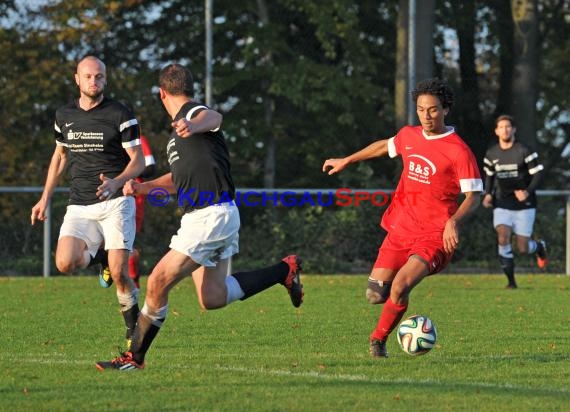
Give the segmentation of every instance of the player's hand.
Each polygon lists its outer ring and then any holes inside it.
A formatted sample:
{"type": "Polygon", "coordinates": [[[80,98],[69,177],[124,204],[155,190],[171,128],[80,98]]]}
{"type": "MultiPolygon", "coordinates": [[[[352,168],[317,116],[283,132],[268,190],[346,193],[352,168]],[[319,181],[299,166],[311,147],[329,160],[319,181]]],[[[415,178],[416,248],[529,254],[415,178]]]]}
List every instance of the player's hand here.
{"type": "Polygon", "coordinates": [[[485,208],[489,208],[492,207],[492,196],[491,194],[487,194],[483,197],[482,204],[485,208]]]}
{"type": "Polygon", "coordinates": [[[529,193],[525,190],[515,190],[514,192],[515,196],[519,202],[523,202],[528,199],[529,193]]]}
{"type": "Polygon", "coordinates": [[[101,201],[108,200],[120,187],[121,183],[113,179],[107,177],[102,174],[101,173],[99,177],[102,183],[97,189],[96,195],[101,201]]]}
{"type": "Polygon", "coordinates": [[[130,180],[126,182],[123,188],[123,195],[128,196],[135,196],[138,194],[140,183],[133,179],[130,179],[130,180]]]}
{"type": "Polygon", "coordinates": [[[43,200],[41,200],[37,202],[37,204],[32,208],[31,215],[31,225],[35,224],[37,220],[44,221],[48,218],[45,212],[46,212],[47,202],[43,200]]]}
{"type": "Polygon", "coordinates": [[[171,123],[172,126],[176,132],[179,136],[184,138],[189,137],[192,133],[192,125],[186,118],[182,118],[178,120],[171,123]]]}
{"type": "Polygon", "coordinates": [[[454,219],[449,219],[446,223],[443,234],[443,243],[444,249],[446,253],[453,253],[457,248],[459,244],[459,233],[457,223],[454,219]]]}
{"type": "Polygon", "coordinates": [[[341,171],[348,166],[349,162],[346,158],[340,159],[333,158],[333,159],[326,159],[322,167],[322,171],[325,172],[330,168],[330,170],[328,170],[328,175],[331,175],[337,173],[341,171]]]}

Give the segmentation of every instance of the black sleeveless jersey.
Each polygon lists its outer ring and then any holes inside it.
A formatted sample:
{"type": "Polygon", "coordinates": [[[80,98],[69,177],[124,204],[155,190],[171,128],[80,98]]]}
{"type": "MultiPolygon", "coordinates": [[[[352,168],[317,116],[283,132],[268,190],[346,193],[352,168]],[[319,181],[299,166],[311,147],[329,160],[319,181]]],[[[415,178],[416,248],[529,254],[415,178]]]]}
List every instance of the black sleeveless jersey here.
{"type": "Polygon", "coordinates": [[[516,140],[511,148],[504,150],[497,144],[487,150],[484,160],[484,170],[486,174],[486,193],[493,195],[493,207],[514,210],[536,208],[537,201],[535,191],[542,177],[544,168],[540,161],[537,153],[516,140]],[[514,190],[525,190],[529,191],[529,197],[523,202],[518,201],[514,194],[514,190]]]}
{"type": "MultiPolygon", "coordinates": [[[[167,154],[174,184],[177,190],[179,206],[187,212],[223,202],[229,202],[235,198],[235,187],[231,175],[229,153],[223,133],[219,129],[203,133],[196,133],[187,138],[179,137],[173,129],[167,145],[167,154]]],[[[201,103],[190,101],[183,105],[174,120],[176,121],[184,117],[189,120],[202,111],[209,109],[201,103]]]]}
{"type": "MultiPolygon", "coordinates": [[[[131,159],[124,149],[140,145],[139,126],[136,119],[129,109],[117,101],[105,97],[98,106],[86,111],[79,107],[79,99],[75,100],[57,110],[54,128],[55,132],[56,144],[64,146],[68,149],[68,164],[71,179],[69,204],[84,205],[94,204],[101,201],[96,195],[97,188],[102,183],[98,177],[102,172],[106,177],[113,178],[122,173],[131,159]]],[[[120,189],[113,197],[123,196],[120,189]]]]}

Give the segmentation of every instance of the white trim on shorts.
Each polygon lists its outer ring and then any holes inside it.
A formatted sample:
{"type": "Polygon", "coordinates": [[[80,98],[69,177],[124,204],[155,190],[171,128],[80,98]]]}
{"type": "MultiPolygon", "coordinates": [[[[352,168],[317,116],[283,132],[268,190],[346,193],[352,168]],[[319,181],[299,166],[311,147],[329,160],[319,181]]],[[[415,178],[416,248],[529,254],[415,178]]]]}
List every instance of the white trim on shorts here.
{"type": "Polygon", "coordinates": [[[115,249],[125,249],[132,250],[135,237],[135,201],[133,197],[123,196],[90,205],[68,205],[62,225],[60,229],[59,238],[69,236],[80,239],[86,242],[89,253],[94,256],[103,243],[106,250],[115,249]]]}
{"type": "Polygon", "coordinates": [[[527,237],[531,237],[536,214],[536,208],[532,208],[519,210],[512,210],[501,208],[493,208],[493,224],[495,228],[499,225],[503,225],[511,227],[514,234],[527,237]]]}
{"type": "Polygon", "coordinates": [[[213,267],[221,260],[226,259],[239,252],[239,235],[240,221],[239,210],[233,202],[213,205],[186,213],[182,216],[180,227],[177,232],[172,238],[169,247],[178,252],[190,257],[193,261],[203,266],[213,267]]]}

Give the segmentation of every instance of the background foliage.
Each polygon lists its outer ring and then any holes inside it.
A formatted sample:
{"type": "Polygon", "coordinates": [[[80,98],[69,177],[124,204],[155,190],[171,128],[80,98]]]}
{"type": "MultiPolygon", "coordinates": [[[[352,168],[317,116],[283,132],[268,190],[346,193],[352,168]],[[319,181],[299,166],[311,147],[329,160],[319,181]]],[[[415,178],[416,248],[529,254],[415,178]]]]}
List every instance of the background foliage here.
{"type": "MultiPolygon", "coordinates": [[[[318,188],[322,187],[393,188],[402,167],[386,158],[353,166],[339,176],[329,177],[320,171],[324,158],[346,155],[381,137],[391,136],[397,129],[395,99],[398,46],[398,18],[406,1],[330,0],[325,7],[318,0],[239,1],[218,0],[214,2],[213,48],[213,106],[224,114],[224,128],[232,157],[233,174],[238,187],[318,188]]],[[[92,53],[105,60],[109,73],[108,95],[131,102],[155,151],[160,172],[168,171],[164,147],[169,132],[167,115],[155,97],[157,72],[163,64],[175,61],[189,64],[195,75],[197,100],[204,98],[204,1],[165,1],[57,0],[30,2],[0,1],[0,186],[42,186],[53,147],[53,118],[56,108],[78,94],[73,79],[77,58],[92,53]]],[[[529,57],[538,67],[536,110],[531,120],[538,127],[530,143],[538,148],[547,169],[543,189],[568,189],[569,74],[567,69],[569,12],[567,3],[561,0],[511,2],[506,0],[453,2],[440,0],[420,4],[433,4],[435,26],[425,35],[433,36],[433,74],[446,78],[455,87],[458,103],[449,118],[480,159],[486,147],[493,141],[492,125],[495,115],[512,109],[513,45],[520,27],[514,23],[511,4],[537,6],[538,53],[529,57]]],[[[296,251],[307,255],[310,271],[367,271],[383,235],[377,225],[382,211],[369,206],[357,208],[243,210],[242,251],[235,263],[249,265],[296,251]]],[[[29,211],[39,195],[0,195],[0,257],[14,273],[38,273],[41,266],[41,229],[28,226],[29,211]]],[[[465,232],[466,239],[458,257],[467,265],[495,268],[495,243],[488,211],[480,209],[465,232]]],[[[147,216],[145,233],[138,238],[149,267],[163,251],[179,219],[174,208],[154,208],[147,216]]],[[[550,240],[555,266],[562,267],[564,244],[564,199],[548,198],[540,205],[537,229],[550,240]]],[[[54,197],[53,229],[56,233],[64,211],[65,195],[54,197]]]]}

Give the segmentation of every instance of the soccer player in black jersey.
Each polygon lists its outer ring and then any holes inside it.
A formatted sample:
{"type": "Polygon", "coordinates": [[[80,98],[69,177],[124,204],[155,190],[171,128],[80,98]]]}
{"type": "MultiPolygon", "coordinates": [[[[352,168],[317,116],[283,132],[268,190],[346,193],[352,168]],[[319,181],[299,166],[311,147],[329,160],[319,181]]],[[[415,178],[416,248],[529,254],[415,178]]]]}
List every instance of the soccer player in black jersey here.
{"type": "Polygon", "coordinates": [[[511,244],[511,238],[513,234],[518,251],[523,254],[535,254],[539,268],[543,269],[547,264],[546,243],[542,240],[535,241],[531,238],[536,212],[537,200],[535,192],[543,176],[543,166],[540,162],[537,153],[515,139],[516,128],[512,117],[508,115],[500,115],[495,122],[495,132],[499,142],[487,150],[484,160],[484,168],[486,175],[486,189],[483,201],[483,206],[488,208],[493,207],[493,222],[498,238],[498,253],[501,266],[508,279],[507,289],[516,289],[514,257],[511,244]]]}
{"type": "Polygon", "coordinates": [[[171,137],[167,145],[167,153],[171,172],[153,180],[141,183],[131,180],[125,185],[124,193],[130,195],[147,194],[155,188],[178,194],[179,203],[185,210],[178,233],[172,237],[169,250],[157,264],[148,279],[145,303],[141,310],[133,336],[131,349],[115,359],[96,363],[97,369],[133,370],[143,368],[145,355],[165,320],[168,310],[168,296],[171,289],[184,278],[191,276],[195,284],[200,306],[205,309],[221,308],[237,300],[244,300],[276,284],[283,284],[288,291],[293,306],[300,307],[303,297],[303,289],[300,281],[301,261],[296,255],[290,255],[275,265],[258,270],[227,275],[229,258],[238,252],[239,212],[234,202],[235,189],[230,170],[229,155],[224,136],[220,129],[222,118],[221,114],[193,100],[193,79],[189,70],[178,64],[171,64],[162,69],[159,76],[160,98],[166,110],[173,120],[171,137]]]}
{"type": "Polygon", "coordinates": [[[87,56],[78,63],[75,79],[80,94],[79,98],[58,109],[55,116],[55,134],[56,146],[50,163],[43,193],[37,204],[32,208],[31,223],[46,219],[46,207],[66,166],[70,171],[70,193],[69,202],[60,231],[55,258],[57,268],[64,273],[71,273],[96,263],[109,267],[111,277],[107,283],[115,283],[117,296],[127,329],[127,339],[129,340],[138,316],[138,290],[128,275],[127,262],[129,251],[133,245],[135,233],[135,206],[133,197],[123,196],[122,188],[125,182],[138,176],[144,170],[144,157],[140,144],[138,123],[131,112],[122,104],[103,95],[106,82],[106,69],[104,63],[94,56],[87,56]]]}

